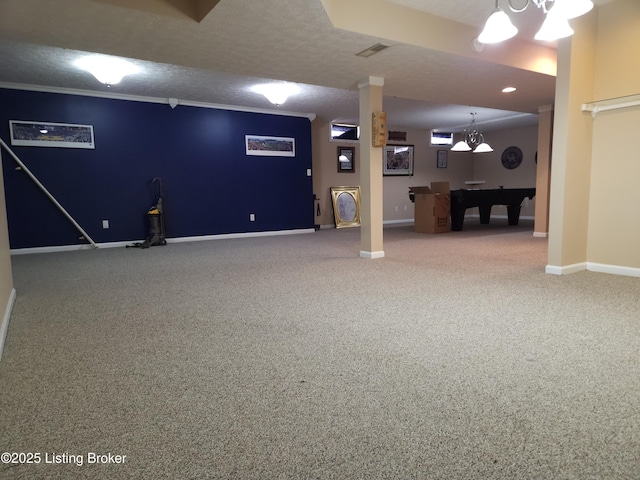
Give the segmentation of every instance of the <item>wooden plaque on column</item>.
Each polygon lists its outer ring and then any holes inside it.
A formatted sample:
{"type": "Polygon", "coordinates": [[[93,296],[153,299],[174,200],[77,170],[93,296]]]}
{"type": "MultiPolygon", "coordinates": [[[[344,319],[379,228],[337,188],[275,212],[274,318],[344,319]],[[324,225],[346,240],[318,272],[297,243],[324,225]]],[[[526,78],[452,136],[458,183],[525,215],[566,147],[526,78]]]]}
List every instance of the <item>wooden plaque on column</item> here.
{"type": "Polygon", "coordinates": [[[372,143],[373,147],[382,147],[386,145],[386,134],[387,130],[386,125],[386,112],[373,112],[372,117],[372,143]]]}

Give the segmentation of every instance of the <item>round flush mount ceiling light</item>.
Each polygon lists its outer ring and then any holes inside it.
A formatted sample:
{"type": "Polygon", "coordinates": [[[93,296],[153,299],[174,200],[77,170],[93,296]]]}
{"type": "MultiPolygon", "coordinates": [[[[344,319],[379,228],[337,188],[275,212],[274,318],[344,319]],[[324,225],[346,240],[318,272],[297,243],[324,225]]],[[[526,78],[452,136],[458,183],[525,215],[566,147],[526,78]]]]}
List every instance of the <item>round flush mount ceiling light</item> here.
{"type": "Polygon", "coordinates": [[[92,55],[79,58],[74,63],[77,67],[90,73],[99,81],[107,86],[117,84],[127,75],[135,74],[140,72],[140,68],[129,61],[116,57],[97,55],[92,55]]]}
{"type": "Polygon", "coordinates": [[[273,104],[278,106],[284,103],[288,98],[290,96],[300,91],[297,85],[290,83],[275,83],[273,84],[265,84],[257,85],[251,88],[252,91],[263,95],[273,104]]]}

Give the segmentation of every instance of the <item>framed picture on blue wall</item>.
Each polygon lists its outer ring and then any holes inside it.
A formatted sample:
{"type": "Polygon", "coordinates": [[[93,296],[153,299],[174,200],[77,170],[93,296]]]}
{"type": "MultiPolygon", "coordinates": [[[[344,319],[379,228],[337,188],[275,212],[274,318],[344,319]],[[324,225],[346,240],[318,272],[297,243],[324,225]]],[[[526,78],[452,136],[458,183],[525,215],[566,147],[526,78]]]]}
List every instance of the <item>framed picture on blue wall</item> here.
{"type": "Polygon", "coordinates": [[[23,121],[9,120],[11,144],[15,146],[55,147],[93,149],[95,148],[93,126],[87,125],[70,124],[49,122],[23,121]]]}
{"type": "Polygon", "coordinates": [[[245,135],[246,149],[246,155],[269,156],[276,156],[295,157],[295,139],[287,137],[279,137],[255,135],[245,135]]]}

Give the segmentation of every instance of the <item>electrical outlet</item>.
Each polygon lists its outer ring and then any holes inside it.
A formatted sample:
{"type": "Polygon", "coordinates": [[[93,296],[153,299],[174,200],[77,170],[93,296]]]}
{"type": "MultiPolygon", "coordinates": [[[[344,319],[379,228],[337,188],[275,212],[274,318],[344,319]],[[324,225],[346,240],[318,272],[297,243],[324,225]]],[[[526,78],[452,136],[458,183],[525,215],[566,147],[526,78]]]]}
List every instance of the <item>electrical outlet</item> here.
{"type": "Polygon", "coordinates": [[[104,220],[103,219],[102,224],[103,229],[109,229],[109,222],[108,220],[104,220]]]}
{"type": "Polygon", "coordinates": [[[311,169],[307,169],[307,176],[309,176],[309,178],[312,174],[311,169]]]}
{"type": "Polygon", "coordinates": [[[408,210],[408,206],[406,205],[404,205],[404,211],[407,211],[408,210]]]}
{"type": "Polygon", "coordinates": [[[398,211],[398,207],[397,204],[395,207],[395,211],[398,211]]]}
{"type": "Polygon", "coordinates": [[[251,213],[249,217],[250,221],[253,221],[251,222],[255,221],[255,214],[251,213]]]}

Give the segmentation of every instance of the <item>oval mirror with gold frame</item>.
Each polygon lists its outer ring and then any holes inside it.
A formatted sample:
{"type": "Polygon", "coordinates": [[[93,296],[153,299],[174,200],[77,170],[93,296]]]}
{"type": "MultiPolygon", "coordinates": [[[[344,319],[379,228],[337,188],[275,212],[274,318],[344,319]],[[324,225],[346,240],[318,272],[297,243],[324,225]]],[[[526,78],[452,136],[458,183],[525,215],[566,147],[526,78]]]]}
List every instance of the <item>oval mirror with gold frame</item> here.
{"type": "Polygon", "coordinates": [[[334,216],[336,228],[340,228],[360,226],[360,187],[344,186],[330,187],[331,192],[334,216]]]}

